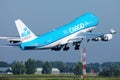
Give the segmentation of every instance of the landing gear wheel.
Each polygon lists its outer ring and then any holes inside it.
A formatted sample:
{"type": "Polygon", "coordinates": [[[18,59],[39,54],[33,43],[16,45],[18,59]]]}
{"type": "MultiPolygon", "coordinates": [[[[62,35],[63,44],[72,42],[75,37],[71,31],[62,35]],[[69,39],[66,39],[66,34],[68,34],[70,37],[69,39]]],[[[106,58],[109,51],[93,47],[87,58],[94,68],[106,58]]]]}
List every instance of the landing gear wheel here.
{"type": "Polygon", "coordinates": [[[70,47],[65,47],[64,46],[63,51],[68,51],[70,47]]]}
{"type": "Polygon", "coordinates": [[[80,44],[80,42],[78,42],[74,43],[75,46],[75,50],[79,50],[80,44]]]}
{"type": "Polygon", "coordinates": [[[75,47],[75,50],[79,50],[79,47],[75,47]]]}
{"type": "Polygon", "coordinates": [[[61,50],[61,47],[59,46],[57,46],[53,48],[50,50],[59,51],[61,50]]]}

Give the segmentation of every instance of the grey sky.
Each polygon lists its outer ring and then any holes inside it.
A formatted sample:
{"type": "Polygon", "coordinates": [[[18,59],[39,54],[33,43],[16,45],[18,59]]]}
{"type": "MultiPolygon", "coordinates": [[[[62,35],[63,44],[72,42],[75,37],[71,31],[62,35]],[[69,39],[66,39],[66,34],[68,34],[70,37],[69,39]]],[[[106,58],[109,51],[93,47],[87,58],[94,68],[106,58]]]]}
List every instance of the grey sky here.
{"type": "MultiPolygon", "coordinates": [[[[111,41],[107,42],[90,42],[88,43],[84,41],[81,46],[83,47],[86,46],[87,48],[87,59],[88,63],[91,62],[96,62],[115,61],[120,61],[120,43],[119,45],[120,38],[119,34],[120,34],[120,7],[120,0],[0,0],[0,36],[18,36],[18,34],[14,21],[19,18],[37,35],[42,34],[60,26],[61,26],[71,21],[81,15],[88,12],[92,12],[97,16],[99,17],[99,24],[98,26],[93,32],[97,33],[102,32],[109,32],[111,28],[116,29],[117,33],[111,41]]],[[[18,48],[6,48],[0,47],[0,61],[4,61],[11,62],[15,60],[27,60],[28,58],[32,58],[41,60],[46,61],[46,60],[51,61],[61,61],[68,62],[66,61],[72,62],[76,62],[80,60],[80,51],[75,51],[72,46],[70,50],[66,52],[60,51],[61,52],[56,52],[48,50],[42,50],[44,51],[39,50],[35,51],[23,51],[18,48]]],[[[0,44],[2,44],[6,42],[7,41],[0,40],[0,44]]]]}

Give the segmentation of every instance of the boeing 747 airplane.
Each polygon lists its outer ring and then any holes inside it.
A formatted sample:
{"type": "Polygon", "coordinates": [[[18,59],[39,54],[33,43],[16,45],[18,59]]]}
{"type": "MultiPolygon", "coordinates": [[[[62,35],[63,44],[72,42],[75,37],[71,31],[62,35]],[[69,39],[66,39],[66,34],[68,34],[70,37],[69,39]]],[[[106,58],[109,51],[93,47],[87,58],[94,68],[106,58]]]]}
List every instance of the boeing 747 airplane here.
{"type": "Polygon", "coordinates": [[[21,38],[17,37],[0,37],[0,39],[5,39],[9,41],[10,43],[9,47],[10,46],[18,46],[23,50],[40,50],[49,49],[53,50],[58,51],[62,49],[65,51],[69,50],[69,46],[66,44],[73,43],[73,45],[75,49],[75,50],[79,50],[80,44],[81,43],[83,39],[87,39],[87,41],[101,41],[99,40],[104,41],[108,41],[112,39],[113,38],[113,34],[117,33],[112,29],[111,29],[110,33],[93,34],[92,32],[93,28],[94,30],[98,24],[98,16],[97,18],[94,14],[90,13],[86,13],[88,14],[85,14],[81,16],[69,23],[65,25],[55,29],[40,36],[36,36],[20,19],[16,20],[15,21],[16,26],[18,30],[20,37],[21,38]]]}

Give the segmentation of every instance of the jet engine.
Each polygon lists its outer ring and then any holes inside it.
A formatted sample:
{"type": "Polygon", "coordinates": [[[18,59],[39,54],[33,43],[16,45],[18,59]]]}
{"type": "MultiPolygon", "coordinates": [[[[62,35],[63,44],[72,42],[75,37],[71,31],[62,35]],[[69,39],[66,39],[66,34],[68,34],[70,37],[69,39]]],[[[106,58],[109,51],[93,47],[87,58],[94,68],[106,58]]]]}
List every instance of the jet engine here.
{"type": "Polygon", "coordinates": [[[113,35],[111,34],[105,34],[104,36],[103,34],[102,41],[108,41],[112,39],[113,37],[113,35]]]}
{"type": "Polygon", "coordinates": [[[93,38],[92,41],[100,41],[101,39],[101,37],[95,37],[97,38],[93,38]]]}

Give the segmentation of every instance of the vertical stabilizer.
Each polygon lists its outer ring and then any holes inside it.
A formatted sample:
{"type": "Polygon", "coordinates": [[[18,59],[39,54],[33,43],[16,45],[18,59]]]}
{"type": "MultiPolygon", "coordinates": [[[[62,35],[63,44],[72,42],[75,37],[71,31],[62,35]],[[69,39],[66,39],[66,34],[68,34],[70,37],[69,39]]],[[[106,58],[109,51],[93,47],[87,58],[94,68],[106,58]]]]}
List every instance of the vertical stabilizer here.
{"type": "Polygon", "coordinates": [[[19,33],[22,43],[31,41],[35,39],[36,38],[37,38],[35,34],[23,23],[20,19],[16,20],[15,19],[15,23],[19,33]]]}

